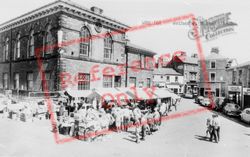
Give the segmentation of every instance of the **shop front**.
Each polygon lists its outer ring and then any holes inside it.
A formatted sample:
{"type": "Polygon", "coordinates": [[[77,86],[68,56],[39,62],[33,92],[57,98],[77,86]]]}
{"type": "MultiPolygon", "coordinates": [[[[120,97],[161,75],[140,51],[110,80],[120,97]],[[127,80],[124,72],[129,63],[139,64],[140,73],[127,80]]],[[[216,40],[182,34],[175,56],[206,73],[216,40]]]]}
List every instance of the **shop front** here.
{"type": "Polygon", "coordinates": [[[246,108],[250,108],[250,88],[243,88],[243,109],[246,108]]]}
{"type": "Polygon", "coordinates": [[[232,102],[241,106],[241,101],[242,103],[241,97],[242,93],[241,95],[242,91],[242,86],[228,86],[228,99],[232,102]]]}

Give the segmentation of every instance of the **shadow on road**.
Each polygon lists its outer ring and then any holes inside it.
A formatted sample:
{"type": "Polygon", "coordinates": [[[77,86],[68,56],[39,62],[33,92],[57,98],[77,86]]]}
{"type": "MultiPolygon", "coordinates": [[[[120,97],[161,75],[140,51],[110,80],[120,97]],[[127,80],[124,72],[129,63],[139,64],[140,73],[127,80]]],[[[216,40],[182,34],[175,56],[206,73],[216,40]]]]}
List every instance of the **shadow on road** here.
{"type": "Polygon", "coordinates": [[[250,136],[250,134],[246,134],[244,135],[250,136]]]}
{"type": "Polygon", "coordinates": [[[195,135],[195,138],[199,140],[204,141],[211,142],[209,139],[209,137],[197,135],[195,135]]]}

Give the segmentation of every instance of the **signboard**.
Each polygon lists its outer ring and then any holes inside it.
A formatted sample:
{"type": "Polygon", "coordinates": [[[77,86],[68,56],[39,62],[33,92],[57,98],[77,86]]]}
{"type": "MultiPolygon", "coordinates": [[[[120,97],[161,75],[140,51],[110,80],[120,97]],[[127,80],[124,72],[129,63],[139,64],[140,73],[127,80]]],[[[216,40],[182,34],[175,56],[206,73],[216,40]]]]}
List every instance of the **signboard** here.
{"type": "Polygon", "coordinates": [[[250,95],[250,88],[243,88],[243,95],[250,95]]]}
{"type": "Polygon", "coordinates": [[[228,91],[235,92],[241,92],[242,87],[240,86],[228,86],[228,91]]]}

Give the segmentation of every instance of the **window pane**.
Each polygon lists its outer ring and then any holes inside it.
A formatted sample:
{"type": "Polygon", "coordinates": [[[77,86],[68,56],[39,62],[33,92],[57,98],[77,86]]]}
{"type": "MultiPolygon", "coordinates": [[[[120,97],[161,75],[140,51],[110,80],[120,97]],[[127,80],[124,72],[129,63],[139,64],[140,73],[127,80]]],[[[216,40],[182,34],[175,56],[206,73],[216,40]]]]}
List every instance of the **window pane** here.
{"type": "Polygon", "coordinates": [[[82,73],[78,73],[78,90],[89,90],[90,88],[90,74],[82,73]]]}
{"type": "Polygon", "coordinates": [[[106,88],[112,88],[112,75],[103,75],[103,87],[106,88]]]}
{"type": "Polygon", "coordinates": [[[91,36],[89,31],[87,27],[83,27],[85,28],[82,28],[80,35],[81,40],[80,47],[80,54],[82,55],[89,56],[90,39],[91,36]]]}

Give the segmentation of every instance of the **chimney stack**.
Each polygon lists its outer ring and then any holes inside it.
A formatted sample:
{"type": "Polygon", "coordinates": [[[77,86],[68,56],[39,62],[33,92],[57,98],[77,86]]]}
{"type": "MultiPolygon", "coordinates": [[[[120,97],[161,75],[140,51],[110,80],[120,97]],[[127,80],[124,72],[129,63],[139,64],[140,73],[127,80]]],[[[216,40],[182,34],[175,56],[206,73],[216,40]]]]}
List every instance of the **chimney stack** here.
{"type": "Polygon", "coordinates": [[[97,14],[102,14],[103,13],[103,9],[102,9],[94,6],[90,8],[91,11],[97,14]]]}

